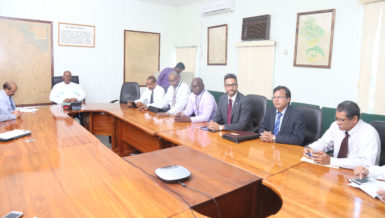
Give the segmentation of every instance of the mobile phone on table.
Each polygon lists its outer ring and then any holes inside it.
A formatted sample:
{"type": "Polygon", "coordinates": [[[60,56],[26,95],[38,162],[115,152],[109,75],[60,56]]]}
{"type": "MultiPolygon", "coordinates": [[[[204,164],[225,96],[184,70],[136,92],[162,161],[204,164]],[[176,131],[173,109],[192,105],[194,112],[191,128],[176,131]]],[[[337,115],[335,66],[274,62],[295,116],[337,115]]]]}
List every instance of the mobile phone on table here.
{"type": "Polygon", "coordinates": [[[18,218],[23,216],[23,212],[17,211],[12,211],[7,214],[2,217],[4,218],[18,218]]]}
{"type": "Polygon", "coordinates": [[[363,179],[349,179],[349,181],[357,184],[360,185],[364,183],[369,182],[368,177],[364,177],[363,179]]]}

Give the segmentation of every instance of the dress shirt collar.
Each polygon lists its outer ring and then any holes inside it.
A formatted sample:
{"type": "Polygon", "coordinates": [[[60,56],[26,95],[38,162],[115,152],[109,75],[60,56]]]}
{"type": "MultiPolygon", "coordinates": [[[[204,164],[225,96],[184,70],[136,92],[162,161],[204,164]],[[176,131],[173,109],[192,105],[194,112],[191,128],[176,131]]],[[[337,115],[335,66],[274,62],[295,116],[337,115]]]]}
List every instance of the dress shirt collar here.
{"type": "MultiPolygon", "coordinates": [[[[360,126],[362,126],[363,121],[360,119],[354,127],[348,131],[347,131],[350,136],[355,134],[359,132],[360,130],[360,126]]],[[[344,130],[343,132],[345,132],[344,130]]]]}
{"type": "MultiPolygon", "coordinates": [[[[283,117],[288,107],[288,106],[280,113],[282,113],[282,117],[283,117]]],[[[279,112],[277,108],[276,111],[276,116],[278,112],[279,112]]]]}
{"type": "Polygon", "coordinates": [[[195,95],[196,97],[196,98],[200,99],[204,93],[205,91],[205,89],[203,89],[201,93],[199,95],[195,95]]]}
{"type": "Polygon", "coordinates": [[[233,103],[233,106],[236,99],[238,92],[237,92],[234,94],[235,95],[230,98],[227,94],[228,100],[231,99],[233,103]]]}

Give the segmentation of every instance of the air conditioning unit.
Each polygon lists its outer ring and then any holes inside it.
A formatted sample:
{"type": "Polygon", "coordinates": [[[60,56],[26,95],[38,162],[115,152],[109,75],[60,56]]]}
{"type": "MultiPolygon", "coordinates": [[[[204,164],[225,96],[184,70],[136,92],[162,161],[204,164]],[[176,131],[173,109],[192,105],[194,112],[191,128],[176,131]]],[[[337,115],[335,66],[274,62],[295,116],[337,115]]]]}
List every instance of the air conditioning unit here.
{"type": "Polygon", "coordinates": [[[222,13],[233,12],[234,10],[235,4],[235,0],[213,0],[207,2],[203,1],[201,5],[200,10],[202,15],[210,15],[222,13]]]}

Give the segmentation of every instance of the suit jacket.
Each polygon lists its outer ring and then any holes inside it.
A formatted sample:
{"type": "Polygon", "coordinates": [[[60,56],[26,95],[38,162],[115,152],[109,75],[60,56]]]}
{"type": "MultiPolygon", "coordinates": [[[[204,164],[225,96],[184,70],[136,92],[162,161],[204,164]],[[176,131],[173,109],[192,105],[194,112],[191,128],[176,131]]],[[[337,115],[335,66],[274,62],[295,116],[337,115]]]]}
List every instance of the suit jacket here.
{"type": "MultiPolygon", "coordinates": [[[[279,132],[276,136],[275,142],[280,143],[302,145],[305,137],[305,123],[304,118],[302,113],[296,110],[296,109],[289,105],[287,108],[282,121],[281,127],[279,132]]],[[[267,131],[274,132],[275,121],[276,113],[276,108],[270,107],[267,111],[263,121],[259,130],[260,133],[267,131]]]]}
{"type": "Polygon", "coordinates": [[[244,131],[252,129],[251,118],[251,110],[250,105],[245,96],[239,92],[237,92],[237,96],[233,105],[231,119],[231,124],[227,124],[227,114],[228,98],[227,94],[222,95],[218,103],[217,113],[213,120],[214,121],[219,124],[224,125],[224,130],[229,131],[244,131]]]}

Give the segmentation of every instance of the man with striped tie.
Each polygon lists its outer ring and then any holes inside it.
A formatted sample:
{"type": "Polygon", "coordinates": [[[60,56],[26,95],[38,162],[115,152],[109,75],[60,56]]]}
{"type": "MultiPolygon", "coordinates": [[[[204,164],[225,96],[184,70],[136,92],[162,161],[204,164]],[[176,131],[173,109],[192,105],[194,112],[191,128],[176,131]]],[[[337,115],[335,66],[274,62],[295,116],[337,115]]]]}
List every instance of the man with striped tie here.
{"type": "Polygon", "coordinates": [[[305,134],[305,124],[303,114],[291,106],[290,107],[291,96],[291,92],[287,87],[283,86],[277,86],[273,91],[273,96],[272,98],[274,107],[268,108],[266,114],[259,130],[260,134],[261,134],[260,139],[265,142],[272,142],[289,144],[302,145],[304,140],[305,134]]]}
{"type": "Polygon", "coordinates": [[[21,116],[21,112],[17,110],[16,109],[15,104],[12,97],[15,93],[17,90],[17,86],[15,82],[11,81],[8,81],[3,84],[3,88],[0,92],[0,107],[1,121],[16,119],[20,117],[21,116]]]}

